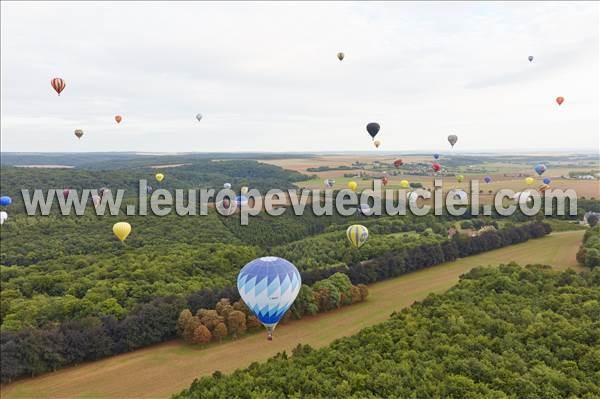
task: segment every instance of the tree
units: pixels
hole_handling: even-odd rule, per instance
[[[217,324],[212,332],[213,336],[220,341],[229,334],[226,325],[222,322],[221,322]]]
[[[234,310],[228,298],[223,298],[216,304],[215,309],[219,315],[226,319],[227,319],[229,313]]]
[[[211,333],[205,325],[199,324],[196,329],[195,329],[193,334],[191,343],[196,344],[204,344],[210,342],[212,338],[212,334]]]
[[[188,309],[184,309],[180,314],[179,318],[178,318],[176,327],[177,329],[177,334],[182,338],[186,327],[189,323],[191,319],[193,316],[190,310]]]
[[[183,337],[185,341],[189,343],[193,343],[194,339],[194,335],[196,330],[201,325],[200,319],[196,316],[191,317],[184,326]]]
[[[213,333],[215,328],[219,323],[224,323],[224,318],[218,314],[216,310],[208,309],[200,309],[197,314],[199,318],[201,323],[207,327]]]
[[[246,316],[243,312],[236,310],[232,310],[228,315],[227,320],[227,324],[228,330],[236,339],[240,335],[246,333]]]
[[[597,224],[600,219],[600,217],[596,214],[591,214],[587,219],[589,226],[593,228]]]
[[[247,317],[246,325],[248,330],[253,330],[260,329],[262,326],[262,324],[255,315],[251,315]]]

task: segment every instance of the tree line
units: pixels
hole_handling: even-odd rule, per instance
[[[600,267],[600,224],[596,224],[595,226],[587,230],[584,235],[582,244],[576,256],[579,263],[591,268]]]
[[[262,363],[256,363],[226,376],[219,372],[196,380],[175,398],[298,398],[304,397],[337,398],[411,397],[424,398],[593,398],[600,397],[598,315],[600,311],[600,269],[579,275],[572,271],[555,272],[544,266],[523,267],[513,264],[496,267],[477,268],[462,276],[458,284],[442,295],[431,295],[421,302],[396,313],[386,322],[364,329],[354,336],[338,339],[327,347],[316,350],[307,345],[298,345],[289,356],[285,351]]]
[[[249,331],[259,329],[263,326],[241,299],[232,303],[231,298],[222,298],[211,309],[199,308],[194,316],[189,307],[181,311],[176,325],[178,336],[188,343],[193,344],[205,344],[213,340],[221,341],[225,337],[229,335],[235,338]],[[363,284],[353,285],[347,275],[339,273],[334,274],[311,285],[302,284],[298,295],[290,311],[286,313],[280,324],[283,324],[290,318],[299,319],[306,315],[312,315],[360,302],[365,301],[368,296],[368,287]]]

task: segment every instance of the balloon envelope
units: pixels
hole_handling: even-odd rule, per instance
[[[236,199],[237,207],[243,207],[247,205],[248,203],[248,199],[246,196],[240,195],[242,196],[237,196]]]
[[[389,182],[389,178],[387,176],[383,176],[381,179],[384,186],[386,186]]]
[[[223,184],[224,189],[231,189],[232,185],[229,183],[224,183],[224,186]]]
[[[246,194],[248,192],[249,188],[246,186],[241,187],[241,191],[240,189],[241,194]]]
[[[118,222],[113,225],[113,232],[122,243],[126,238],[127,238],[131,231],[131,226],[129,223],[125,222]]]
[[[544,184],[549,185],[551,183],[551,179],[549,178],[544,178],[543,181]]]
[[[374,138],[378,133],[380,129],[380,125],[379,124],[375,122],[370,122],[372,123],[368,123],[366,127],[367,131],[372,138]]]
[[[8,215],[7,212],[3,211],[1,211],[0,214],[0,225],[3,225],[6,220],[8,219]]]
[[[402,159],[398,159],[394,161],[394,166],[397,168],[401,167],[403,165],[403,161]]]
[[[490,183],[492,180],[493,179],[489,176],[486,176],[485,175],[484,180],[486,183]]]
[[[359,212],[366,215],[367,213],[368,215],[371,211],[371,207],[367,204],[360,204],[358,208]]]
[[[436,153],[433,155],[434,159],[439,159],[440,155],[437,153]]]
[[[543,164],[539,164],[535,166],[534,169],[539,176],[541,176],[547,169],[545,165]]]
[[[335,184],[335,180],[331,179],[325,179],[324,182],[325,186],[329,188],[332,188]]]
[[[92,198],[92,202],[95,208],[96,207],[101,203],[101,197],[97,195],[92,195],[91,200]]]
[[[527,177],[525,180],[526,184],[528,185],[532,185],[534,183],[534,179],[531,177]]]
[[[202,117],[202,114],[198,113],[196,116],[196,119],[199,121],[201,121]]]
[[[358,249],[366,243],[368,239],[368,230],[365,226],[356,224],[357,225],[351,225],[346,231],[347,238],[354,247]]]
[[[122,121],[122,116],[118,115],[115,116],[115,120],[118,124],[119,123]]]
[[[297,269],[291,262],[279,257],[268,256],[252,260],[243,267],[237,277],[237,287],[243,301],[265,327],[268,333],[268,339],[272,339],[272,334],[277,324],[292,305],[301,288],[301,276]]]
[[[464,177],[463,175],[460,175],[456,176],[457,183],[458,181],[459,183],[464,181]]]
[[[79,139],[83,136],[84,133],[82,129],[76,129],[74,132],[75,136]]]
[[[344,59],[345,55],[343,52],[339,52],[337,53],[337,57],[341,62]]]
[[[53,88],[58,94],[60,97],[60,94],[64,89],[66,85],[63,79],[59,78],[53,78],[51,81],[51,85]]]
[[[560,96],[556,98],[556,101],[559,106],[563,104],[562,103],[564,102],[564,97]]]
[[[380,147],[381,143],[381,141],[379,140],[375,140],[374,143],[375,147],[378,148]]]
[[[528,59],[531,63],[532,62],[534,58],[533,56],[529,56]]]
[[[438,163],[434,163],[432,164],[432,168],[435,172],[439,172],[441,169],[441,165]]]
[[[400,185],[403,188],[409,188],[410,186],[409,181],[407,180],[401,180]]]
[[[0,197],[0,206],[7,206],[11,204],[12,203],[12,199],[8,196],[4,196]]]
[[[358,185],[355,181],[352,181],[348,182],[347,186],[350,190],[355,191],[357,189]]]
[[[158,173],[155,175],[155,179],[159,182],[161,182],[164,178],[164,174],[160,173]]]
[[[449,135],[448,138],[447,138],[452,147],[455,145],[458,139],[457,135]]]

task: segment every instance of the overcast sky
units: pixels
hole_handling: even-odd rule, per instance
[[[453,133],[460,137],[454,151],[580,149],[599,151],[599,6],[597,2],[467,3],[350,3],[275,3],[110,2],[16,3],[1,2],[1,151],[333,151],[373,149],[364,125],[374,120],[381,124],[382,151],[449,150],[446,136]],[[52,77],[63,77],[67,87],[59,98],[49,85]],[[80,141],[72,133],[78,127],[86,132]],[[115,125],[114,114],[123,114],[123,123]],[[338,50],[347,54],[342,63],[335,57]],[[557,95],[566,97],[560,108],[555,102]],[[197,112],[205,116],[200,123],[195,118]]]

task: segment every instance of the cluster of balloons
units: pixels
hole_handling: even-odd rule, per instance
[[[57,93],[59,97],[61,93],[65,88],[66,86],[65,80],[56,76],[55,78],[51,79],[51,86]],[[77,138],[81,139],[85,132],[81,129],[75,129],[74,133]],[[121,123],[123,119],[122,115],[118,114],[113,117],[117,124]],[[200,122],[202,118],[202,114],[198,113],[195,118]],[[342,55],[341,61],[343,58],[343,53],[338,53]],[[338,57],[339,59],[339,54]]]
[[[0,197],[0,206],[5,207],[9,206],[12,202],[12,199],[8,196],[4,196]],[[8,218],[8,213],[5,211],[0,211],[0,225],[3,225],[4,223]]]

